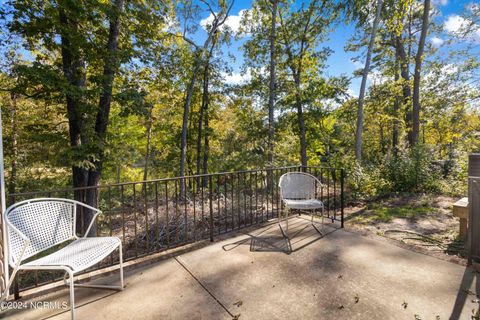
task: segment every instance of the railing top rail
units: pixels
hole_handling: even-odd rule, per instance
[[[237,171],[231,171],[214,173],[206,174],[190,175],[181,177],[175,177],[163,178],[139,181],[117,183],[94,186],[90,186],[73,188],[66,188],[46,190],[32,191],[26,192],[14,193],[7,195],[10,197],[14,197],[34,195],[42,194],[55,193],[61,193],[77,191],[81,190],[98,189],[109,189],[107,188],[152,183],[167,182],[172,181],[199,178],[204,177],[237,174],[252,173],[264,171],[283,170],[298,168],[302,168],[302,165],[293,165],[295,166],[274,167],[270,167],[258,169],[245,170]],[[324,166],[306,166],[306,168],[337,170],[344,170],[339,168]]]

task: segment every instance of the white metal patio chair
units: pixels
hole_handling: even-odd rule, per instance
[[[323,187],[321,181],[314,176],[310,174],[302,172],[290,172],[282,175],[279,180],[280,195],[286,210],[279,210],[278,223],[283,234],[288,238],[288,221],[289,211],[294,210],[310,214],[311,216],[311,225],[321,234],[323,233],[314,225],[314,217],[317,213],[317,210],[321,210],[322,224],[323,229],[324,215],[324,204],[318,197],[318,190]],[[281,224],[282,220],[286,220],[286,231],[283,229]],[[283,211],[284,211],[284,218],[281,217]]]
[[[123,290],[123,268],[122,245],[121,240],[116,237],[87,237],[90,230],[96,218],[102,211],[77,201],[57,198],[37,198],[16,203],[7,209],[4,216],[7,236],[7,251],[9,264],[13,269],[5,291],[2,295],[2,301],[7,298],[8,290],[18,270],[61,270],[65,272],[64,279],[65,285],[69,285],[70,291],[70,300],[71,318],[75,320],[74,295],[74,286]],[[118,248],[119,250],[120,274],[120,286],[78,284],[74,284],[74,276],[101,261]],[[76,235],[76,223],[77,205],[95,212],[84,236],[80,237]],[[35,260],[23,263],[26,259],[69,240],[74,240],[61,249]],[[67,283],[67,274],[69,278]]]

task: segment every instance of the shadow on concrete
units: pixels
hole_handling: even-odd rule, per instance
[[[105,290],[106,294],[101,295],[101,296],[83,303],[75,303],[75,309],[77,309],[81,307],[89,305],[95,302],[100,301],[106,298],[119,293],[118,291],[116,292],[112,292],[108,290]],[[71,311],[69,306],[69,308],[63,311],[38,319],[41,320],[48,320],[63,314],[68,314],[70,318],[70,315]]]
[[[466,267],[460,285],[455,302],[454,307],[449,318],[451,320],[459,320],[467,300],[471,299],[477,306],[476,310],[472,310],[472,315],[471,320],[480,319],[480,302],[478,293],[480,292],[480,284],[479,273],[474,270],[470,267]],[[475,288],[475,293],[471,289],[473,285]]]
[[[320,240],[329,234],[338,230],[338,228],[333,226],[333,224],[325,224],[323,227],[319,228],[314,224],[310,224],[310,220],[303,217],[296,217],[290,224],[289,228],[290,232],[288,237],[283,233],[281,228],[277,224],[273,224],[255,235],[250,233],[247,233],[248,238],[242,239],[238,241],[221,246],[224,251],[230,251],[242,245],[250,245],[250,252],[279,252],[287,254],[287,255],[300,250]],[[308,225],[303,222],[308,220]]]

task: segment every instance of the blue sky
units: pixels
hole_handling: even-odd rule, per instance
[[[438,25],[443,26],[444,30],[441,32],[429,35],[428,41],[440,49],[437,53],[443,55],[462,44],[455,43],[451,44],[445,42],[446,36],[459,28],[463,21],[461,17],[462,13],[467,5],[476,4],[480,4],[478,1],[466,0],[433,0],[433,6],[438,10],[439,14],[434,18]],[[351,77],[354,71],[362,67],[363,61],[355,63],[350,59],[358,55],[358,53],[346,52],[343,48],[354,32],[355,25],[338,24],[336,28],[330,35],[329,39],[320,46],[324,47],[328,47],[334,51],[327,61],[328,66],[326,70],[327,75],[334,76],[344,74]],[[229,63],[233,70],[232,75],[226,76],[226,82],[238,82],[241,78],[240,69],[243,62],[243,53],[240,48],[245,39],[233,40],[231,45],[227,48],[228,52],[235,56],[235,61]],[[236,0],[231,12],[231,16],[228,21],[233,30],[238,26],[240,10],[249,10],[253,2],[249,0],[243,1]],[[357,96],[359,89],[360,79],[353,77],[350,87],[350,93]],[[204,31],[200,30],[194,37],[198,40],[203,39],[205,35]],[[473,41],[480,43],[480,26],[476,37]],[[209,15],[206,11],[202,19],[207,19]]]

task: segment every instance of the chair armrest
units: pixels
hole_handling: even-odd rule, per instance
[[[24,256],[25,251],[28,246],[30,242],[30,239],[19,230],[6,219],[5,220],[6,226],[11,230],[15,232],[23,241],[23,246],[19,257],[17,262],[17,266],[15,267],[19,267],[18,266],[22,260],[23,254]],[[8,242],[10,241],[8,240],[7,240]],[[10,256],[9,259],[10,260]],[[10,265],[10,261],[9,262]]]
[[[19,237],[23,239],[23,245],[19,256],[17,260],[14,265],[11,264],[10,257],[10,253],[8,253],[8,264],[10,264],[13,269],[12,273],[9,278],[9,280],[0,296],[0,301],[4,301],[8,298],[9,290],[12,284],[18,270],[20,266],[24,253],[30,242],[30,239],[9,222],[7,218],[3,221],[6,223],[7,227],[14,231]]]

